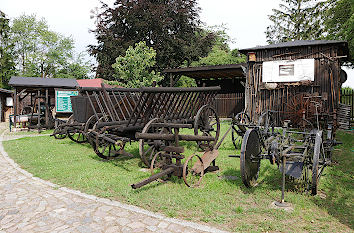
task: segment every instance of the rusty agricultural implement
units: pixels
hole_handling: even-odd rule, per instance
[[[257,185],[257,181],[260,169],[261,159],[267,159],[272,165],[277,165],[282,173],[282,197],[280,202],[276,202],[275,204],[282,207],[288,205],[284,202],[285,182],[286,182],[285,175],[300,180],[299,184],[305,192],[309,192],[313,195],[317,195],[318,184],[325,167],[331,164],[332,147],[340,143],[334,139],[334,131],[333,122],[328,120],[326,116],[318,112],[320,104],[311,100],[312,107],[315,111],[311,118],[306,118],[307,114],[303,110],[303,117],[297,118],[294,123],[289,120],[285,120],[282,127],[275,127],[274,111],[269,110],[264,112],[255,123],[250,122],[246,113],[239,113],[233,120],[230,130],[232,129],[234,134],[233,139],[238,135],[242,137],[241,154],[230,157],[240,157],[240,168],[242,180],[246,187],[253,187]]]

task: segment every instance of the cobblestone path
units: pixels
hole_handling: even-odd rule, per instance
[[[0,232],[80,232],[84,233],[95,232],[223,232],[217,229],[195,223],[168,218],[164,216],[147,211],[140,208],[81,193],[77,191],[58,186],[35,177],[23,170],[9,158],[4,150],[0,140]]]

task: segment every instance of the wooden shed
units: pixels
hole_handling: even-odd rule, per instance
[[[276,113],[276,119],[279,125],[281,121],[285,119],[303,117],[304,110],[308,110],[310,104],[317,101],[321,103],[317,110],[312,108],[312,111],[319,111],[323,114],[328,116],[332,119],[336,119],[339,106],[341,84],[345,81],[346,77],[345,72],[341,70],[341,66],[348,58],[349,54],[347,42],[343,41],[313,40],[304,41],[300,40],[262,46],[238,50],[248,57],[246,77],[245,102],[245,109],[252,121],[257,121],[260,114],[266,110],[274,110]]]
[[[3,122],[8,121],[10,113],[11,115],[13,111],[13,101],[12,94],[13,96],[13,91],[5,89],[0,88],[0,122]]]
[[[169,77],[170,82],[170,86],[174,86],[175,84],[182,75],[195,79],[198,87],[209,86],[220,86],[221,90],[215,99],[215,107],[219,117],[231,117],[244,109],[244,91],[245,75],[247,64],[245,63],[241,63],[239,64],[218,65],[210,66],[189,67],[183,68],[167,69],[162,72]]]
[[[14,88],[14,112],[13,123],[16,127],[17,122],[27,123],[28,128],[36,128],[40,130],[43,128],[54,128],[54,117],[59,112],[65,112],[65,107],[71,107],[70,96],[65,92],[77,92],[76,88],[78,85],[75,79],[59,78],[22,77],[12,77],[8,84]],[[56,98],[58,93],[63,94],[63,98]],[[57,100],[61,101],[58,106]],[[63,111],[58,110],[60,106]]]

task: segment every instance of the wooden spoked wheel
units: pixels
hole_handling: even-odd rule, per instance
[[[257,157],[260,155],[261,151],[260,139],[258,133],[256,129],[248,129],[244,135],[241,147],[240,164],[240,169],[243,183],[247,187],[251,187],[256,186],[260,168],[260,159]]]
[[[139,142],[139,152],[142,162],[148,167],[150,167],[151,163],[152,160],[156,153],[162,150],[164,147],[169,145],[169,142],[164,140],[152,140],[140,139]],[[155,118],[151,120],[145,125],[145,126],[142,131],[142,133],[168,134],[170,131],[170,129],[165,127],[158,127],[154,126],[154,123],[162,123],[165,121],[159,118]]]
[[[68,126],[67,135],[71,140],[77,143],[82,143],[87,142],[87,139],[83,133],[82,130],[74,127]],[[68,120],[68,124],[75,124],[75,122],[74,115],[71,115]]]
[[[94,125],[92,130],[98,133],[99,134],[90,134],[91,139],[90,142],[95,152],[100,158],[107,159],[112,159],[118,156],[118,150],[125,145],[120,146],[102,139],[99,135],[103,134],[108,137],[113,138],[117,136],[113,135],[110,135],[109,132],[104,129],[98,129],[97,127],[98,123],[102,122],[106,122],[105,121],[104,117],[101,117]]]
[[[54,138],[57,139],[62,140],[60,139],[65,139],[67,135],[66,133],[61,133],[59,132],[63,130],[61,126],[60,128],[60,125],[54,129],[53,134]]]
[[[212,106],[208,105],[203,105],[199,110],[195,118],[194,125],[194,133],[197,137],[197,135],[202,136],[212,136],[216,139],[213,141],[198,141],[198,146],[202,149],[204,150],[208,148],[212,149],[217,142],[219,137],[220,131],[220,121],[215,109]]]
[[[70,129],[72,130],[68,130],[67,135],[71,140],[77,143],[84,143],[88,141],[86,136],[84,134],[82,130],[80,129]]]
[[[85,126],[83,132],[89,142],[90,143],[91,143],[90,140],[92,140],[92,139],[89,133],[94,127],[96,123],[99,119],[97,119],[95,115],[92,115],[87,121],[85,124]],[[102,114],[101,114],[97,116],[100,118],[101,116],[102,118]]]
[[[231,131],[232,141],[234,146],[236,150],[238,149],[242,142],[242,138],[244,134],[243,130],[247,130],[246,125],[248,125],[250,124],[250,120],[249,116],[245,113],[244,112],[240,112],[233,118],[232,127],[232,133]],[[243,125],[238,125],[238,124],[242,124]]]
[[[189,157],[186,160],[183,167],[183,179],[185,183],[188,187],[196,187],[200,186],[204,173],[204,165],[202,160],[200,156],[194,154]]]

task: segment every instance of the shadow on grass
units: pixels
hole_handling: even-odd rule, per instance
[[[327,168],[327,172],[325,172],[325,177],[322,177],[321,182],[323,181],[323,189],[325,196],[321,198],[317,196],[313,199],[314,203],[321,208],[326,210],[329,214],[338,219],[341,223],[346,225],[352,229],[354,229],[354,213],[353,209],[354,193],[354,184],[353,180],[354,174],[353,169],[354,163],[353,159],[354,153],[351,151],[354,146],[354,133],[347,133],[339,132],[337,137],[343,144],[334,150],[333,159],[334,163],[331,167]]]

